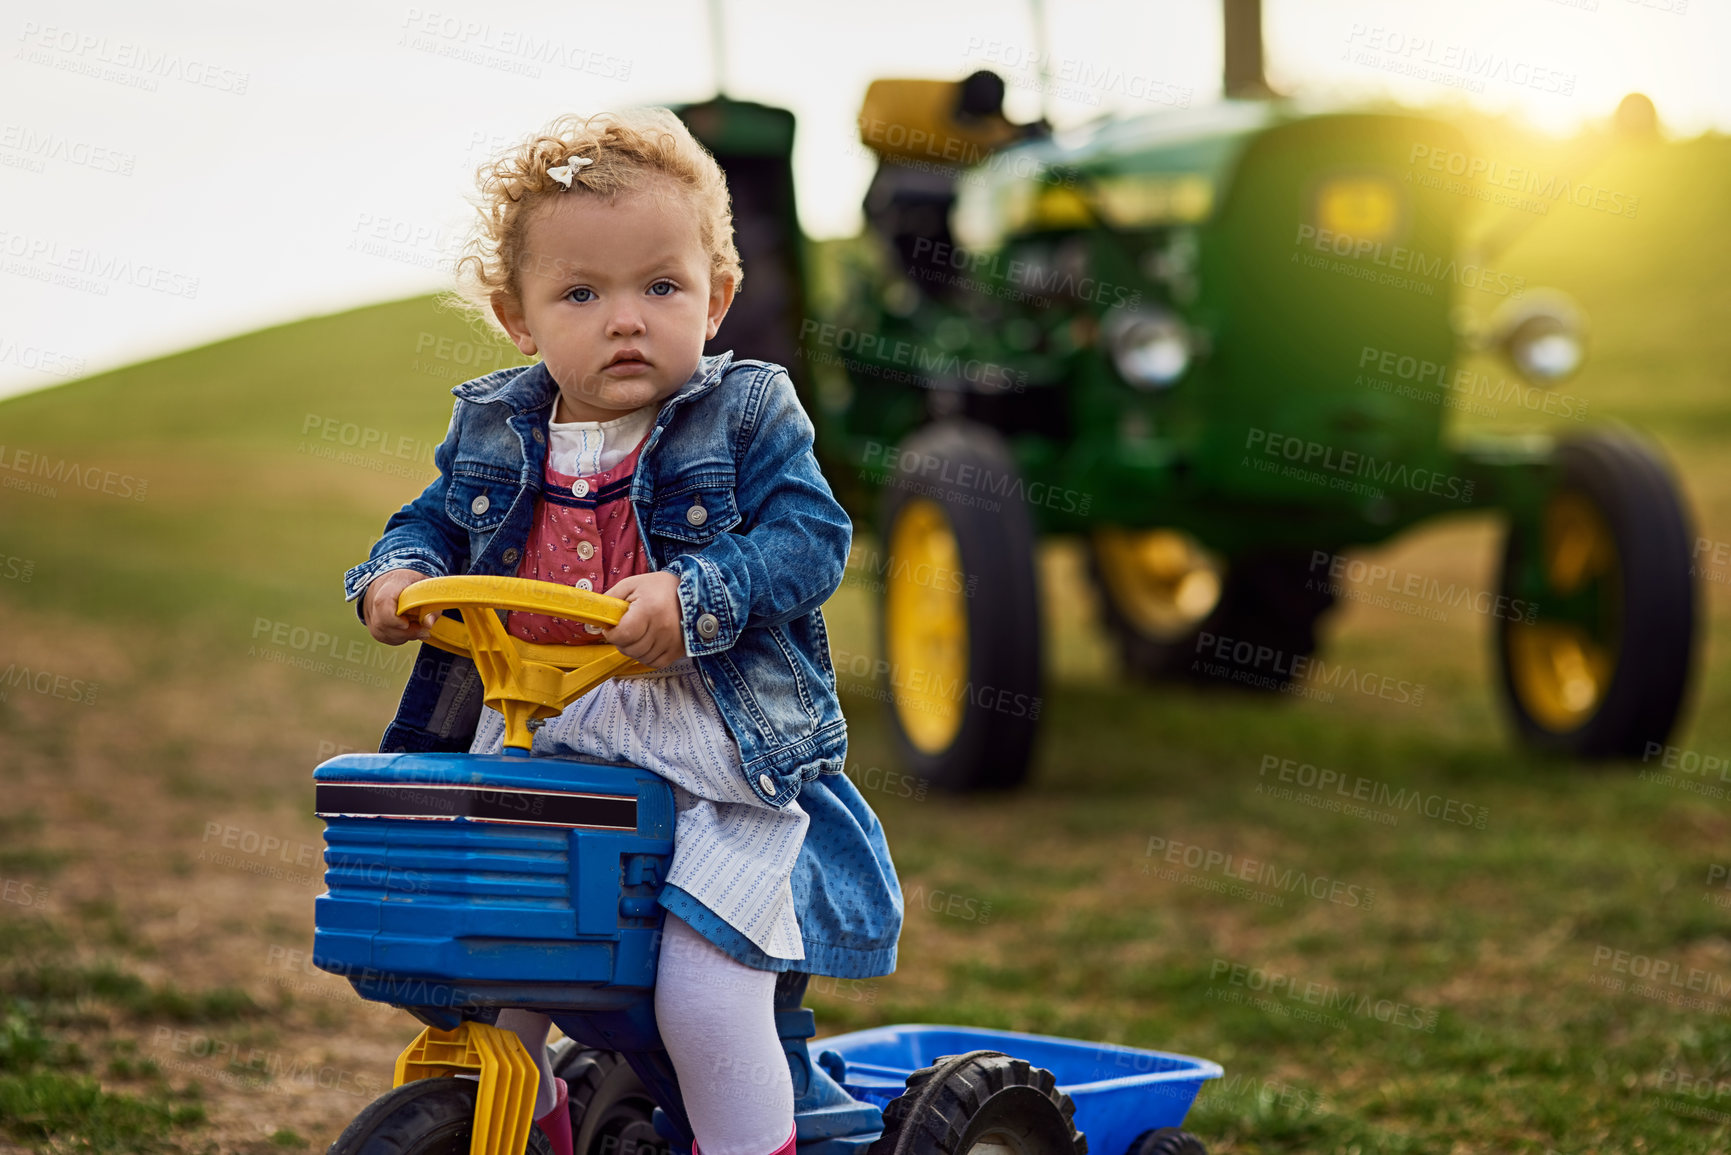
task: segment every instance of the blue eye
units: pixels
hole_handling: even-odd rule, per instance
[[[669,281],[660,281],[651,286],[651,292],[658,296],[664,297],[677,290],[677,286],[673,283]],[[669,293],[655,293],[655,290],[664,286],[669,289]]]
[[[567,298],[573,299],[574,303],[587,303],[587,300],[594,296],[593,291],[585,286],[580,286],[571,290],[567,294]],[[578,298],[576,294],[589,294],[589,297],[583,298]]]

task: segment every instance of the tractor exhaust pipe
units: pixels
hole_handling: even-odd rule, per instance
[[[1265,99],[1275,95],[1265,81],[1261,9],[1261,0],[1222,0],[1224,23],[1224,51],[1223,88],[1225,97],[1232,99]]]

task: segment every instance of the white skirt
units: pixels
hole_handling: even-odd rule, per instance
[[[746,783],[736,745],[692,659],[687,658],[649,674],[609,680],[576,701],[534,733],[532,755],[559,754],[630,763],[657,774],[672,785],[676,809],[673,862],[667,881],[692,895],[769,956],[797,961],[806,957],[790,880],[810,821],[796,798],[780,811],[759,799]],[[503,748],[504,720],[499,711],[484,707],[470,753],[495,754]]]

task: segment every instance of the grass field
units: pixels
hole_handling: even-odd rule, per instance
[[[1731,778],[1650,764],[1590,768],[1539,760],[1513,746],[1494,697],[1487,618],[1460,608],[1426,621],[1351,599],[1328,621],[1328,656],[1425,687],[1420,706],[1343,693],[1331,702],[1123,686],[1070,542],[1051,542],[1042,561],[1052,602],[1046,724],[1032,782],[1015,796],[956,799],[930,791],[895,765],[872,684],[849,684],[850,771],[884,821],[908,901],[898,972],[882,979],[812,988],[823,1032],[897,1021],[961,1022],[1183,1051],[1220,1061],[1228,1078],[1205,1091],[1189,1121],[1216,1152],[1709,1152],[1731,1146]],[[340,596],[340,572],[365,554],[387,512],[423,487],[448,415],[448,386],[501,363],[497,345],[421,299],[276,328],[0,404],[0,936],[0,1148],[265,1152],[323,1147],[382,1088],[413,1024],[307,963],[322,846],[311,808],[310,767],[338,750],[372,748],[395,703],[410,655],[372,645]],[[1502,258],[1531,283],[1567,286],[1594,319],[1594,361],[1570,390],[1655,434],[1679,469],[1705,542],[1731,542],[1731,325],[1731,146],[1711,139],[1615,158],[1596,179],[1642,198],[1634,220],[1574,209],[1539,224]],[[1675,744],[1697,756],[1731,757],[1731,565],[1709,565],[1700,570],[1706,618],[1696,693]],[[1443,580],[1491,585],[1499,527],[1465,516],[1363,555]],[[1219,894],[1208,853],[1261,860],[1329,881],[1317,889]],[[829,607],[837,649],[873,651],[871,577],[856,574]],[[1358,814],[1304,765],[1370,784]],[[74,465],[82,482],[45,484],[28,476],[34,459]],[[1527,428],[1526,414],[1503,414],[1474,427]]]

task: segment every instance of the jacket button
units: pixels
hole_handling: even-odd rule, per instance
[[[593,584],[591,580],[587,578],[581,578],[575,584],[575,588],[587,591],[593,591]]]
[[[775,786],[773,780],[766,774],[760,774],[758,783],[765,792],[773,795],[775,792]]]
[[[588,560],[593,557],[595,550],[593,543],[587,540],[580,540],[576,548],[576,552],[579,558],[583,560]]]
[[[535,427],[532,431],[532,438],[538,443],[545,441],[545,435],[543,429],[539,427]]]
[[[507,564],[515,564],[521,555],[519,550],[513,547],[505,550],[502,554],[502,561]]]
[[[583,479],[578,479],[573,484],[572,491],[575,496],[580,498],[587,495],[590,487],[588,482]]]
[[[706,612],[697,619],[696,628],[700,637],[706,641],[714,639],[719,632],[719,619],[714,615]]]
[[[474,498],[471,504],[471,509],[472,513],[478,516],[483,514],[490,508],[490,500],[484,493]]]
[[[695,503],[686,511],[686,518],[692,526],[701,526],[707,521],[707,510],[700,504]]]

